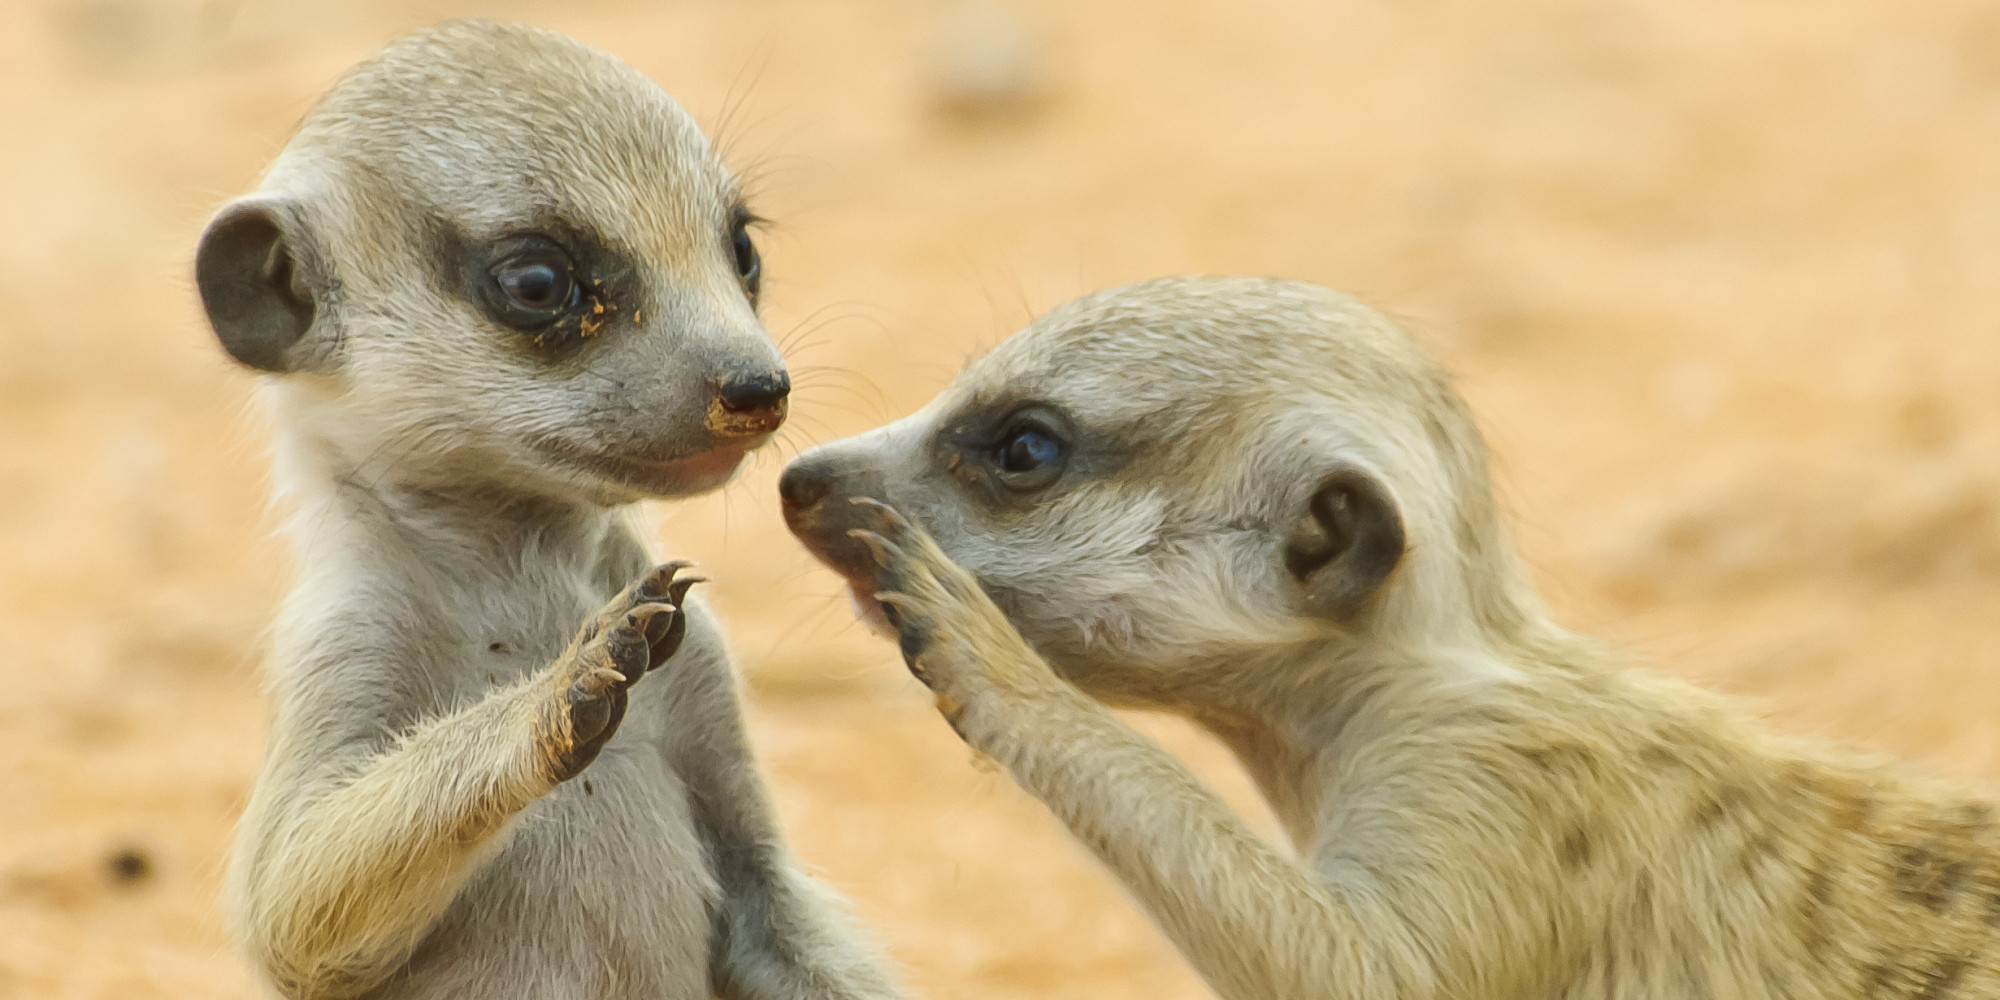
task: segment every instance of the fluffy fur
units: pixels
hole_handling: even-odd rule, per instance
[[[911,665],[965,741],[1002,764],[1120,878],[1220,995],[1237,1000],[1324,997],[2000,997],[2000,834],[1987,800],[1817,746],[1765,735],[1709,696],[1623,666],[1550,622],[1517,571],[1498,526],[1480,435],[1441,368],[1383,319],[1345,296],[1306,285],[1245,279],[1176,279],[1117,288],[1060,307],[974,364],[919,414],[798,458],[783,483],[793,531],[883,607]],[[1163,749],[1121,724],[1105,703],[1179,712],[1233,747],[1289,833],[1292,853],[1262,841]],[[1067,442],[1061,476],[1014,489],[996,448],[1024,412]],[[1370,539],[1401,546],[1386,575],[1350,559]],[[1324,602],[1328,572],[1368,584],[1361,602]]]
[[[733,182],[693,123],[658,87],[615,58],[541,31],[470,22],[419,32],[351,71],[313,108],[256,193],[228,205],[205,235],[197,272],[212,323],[233,356],[272,373],[264,390],[275,428],[277,490],[288,500],[298,579],[277,620],[269,663],[270,747],[232,853],[228,897],[237,935],[271,990],[286,997],[892,998],[898,991],[835,898],[800,872],[784,847],[744,735],[732,670],[710,615],[657,575],[641,588],[650,560],[619,511],[626,502],[712,489],[783,419],[781,403],[739,412],[717,404],[717,386],[742,376],[782,385],[782,361],[759,323],[731,227],[742,215]],[[565,248],[583,282],[575,314],[546,328],[511,329],[494,318],[490,267],[527,236]]]

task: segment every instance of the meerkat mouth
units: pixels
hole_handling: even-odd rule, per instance
[[[838,575],[846,585],[855,615],[864,624],[880,634],[894,636],[897,630],[889,621],[881,601],[874,597],[879,588],[874,565],[865,551],[855,551],[859,546],[828,545],[819,524],[808,527],[791,524],[793,531],[820,563]]]
[[[596,460],[600,467],[633,484],[651,487],[668,487],[670,492],[681,492],[694,485],[712,482],[718,484],[731,476],[747,456],[750,449],[746,447],[724,446],[682,458],[661,461],[606,454],[598,456]]]
[[[864,579],[844,574],[856,617],[865,625],[879,634],[894,637],[898,630],[889,621],[882,603],[874,596],[877,586],[872,576]]]
[[[668,459],[643,458],[606,451],[588,451],[566,447],[553,447],[546,449],[563,464],[591,475],[611,479],[621,484],[655,496],[678,496],[708,491],[727,482],[755,447],[764,443],[764,437],[748,441],[724,443],[689,455]]]

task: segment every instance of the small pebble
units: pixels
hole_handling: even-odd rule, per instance
[[[113,882],[122,885],[134,885],[148,880],[154,873],[154,863],[149,852],[138,847],[125,847],[114,852],[106,858],[106,868]]]

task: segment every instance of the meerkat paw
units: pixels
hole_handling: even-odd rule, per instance
[[[925,530],[882,502],[867,498],[851,500],[866,511],[869,526],[848,532],[872,551],[878,566],[875,597],[898,634],[900,651],[911,672],[937,695],[940,710],[956,724],[967,702],[995,689],[1008,694],[1027,694],[1056,679],[1043,660],[1031,650],[970,573],[952,561]]]
[[[536,735],[543,767],[556,784],[575,776],[591,763],[622,722],[631,685],[672,656],[685,636],[686,620],[681,605],[689,588],[703,578],[677,576],[689,563],[673,562],[656,567],[648,576],[622,592],[585,626],[551,671],[550,699]]]

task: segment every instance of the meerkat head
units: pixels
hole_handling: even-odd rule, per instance
[[[307,435],[351,469],[374,462],[384,475],[491,485],[612,503],[713,489],[783,422],[789,382],[781,357],[756,317],[761,265],[737,184],[691,119],[656,84],[614,57],[540,30],[477,22],[445,25],[409,36],[349,72],[312,108],[255,193],[222,208],[200,240],[195,276],[211,325],[229,355],[250,368],[273,374],[280,434]]]
[[[860,522],[852,497],[881,498],[930,531],[948,555],[972,572],[1027,639],[1073,679],[1115,695],[1120,672],[1142,663],[1150,673],[1317,641],[1477,642],[1482,631],[1517,628],[1521,614],[1510,560],[1498,539],[1482,441],[1443,370],[1384,319],[1347,297],[1314,286],[1249,279],[1169,279],[1116,288],[1060,306],[971,365],[933,402],[901,422],[806,452],[786,469],[780,484],[788,524],[809,549],[852,582],[867,614],[875,564],[847,532]]]

